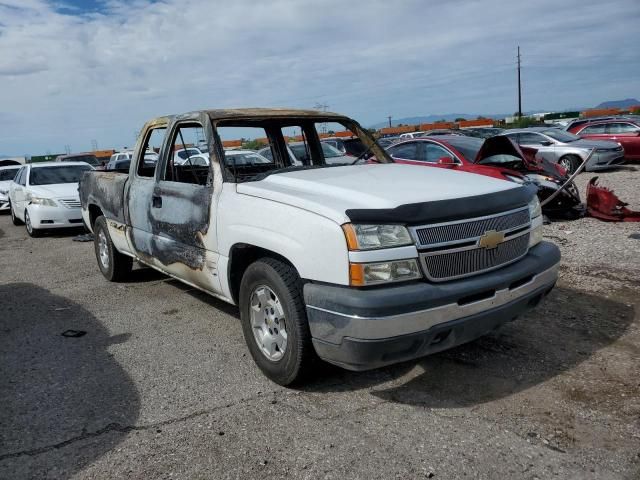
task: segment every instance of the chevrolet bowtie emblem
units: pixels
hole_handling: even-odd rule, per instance
[[[503,242],[505,236],[503,232],[499,232],[494,230],[489,230],[484,233],[480,238],[478,242],[478,247],[488,249],[492,249],[496,248],[499,244]]]

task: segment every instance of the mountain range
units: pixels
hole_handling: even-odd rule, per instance
[[[453,121],[457,118],[475,119],[480,116],[497,119],[501,119],[513,115],[513,113],[484,113],[480,114],[476,113],[451,113],[447,114],[435,114],[422,116],[406,117],[396,119],[392,118],[391,121],[392,126],[398,126],[399,124],[408,125],[417,125],[423,123],[432,123],[440,120]],[[592,108],[624,108],[636,105],[640,105],[640,101],[634,98],[630,98],[622,100],[606,101]],[[389,121],[381,121],[368,127],[377,129],[389,126]],[[524,115],[528,115],[545,112],[545,110],[537,110],[533,111],[522,112]],[[566,111],[582,111],[592,107],[585,108],[573,108]]]
[[[606,101],[599,104],[596,108],[600,109],[611,108],[625,108],[640,105],[640,101],[634,98],[627,98],[629,99],[610,101]]]

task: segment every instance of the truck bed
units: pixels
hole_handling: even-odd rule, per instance
[[[124,190],[129,174],[112,171],[89,171],[84,173],[79,182],[79,192],[81,204],[83,211],[87,209],[90,204],[98,206],[106,217],[122,223],[125,221],[124,210]]]

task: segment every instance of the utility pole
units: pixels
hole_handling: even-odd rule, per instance
[[[392,126],[392,121],[391,123],[392,116],[388,116],[388,120],[389,128],[393,127]]]
[[[518,45],[517,50],[517,69],[518,91],[518,117],[522,119],[522,109],[521,86],[521,63],[520,48]]]
[[[325,103],[316,102],[314,106],[314,109],[324,111],[322,112],[327,112],[329,107],[329,105]],[[327,124],[323,122],[322,127],[322,133],[327,133]]]
[[[97,140],[93,139],[92,139],[91,143],[93,152],[98,150],[98,145]]]

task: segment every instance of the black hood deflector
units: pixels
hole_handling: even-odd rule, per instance
[[[428,202],[401,205],[392,209],[348,209],[345,213],[353,223],[421,225],[459,220],[489,215],[515,209],[527,205],[537,193],[537,189],[535,185],[528,184],[507,190],[481,195]]]

